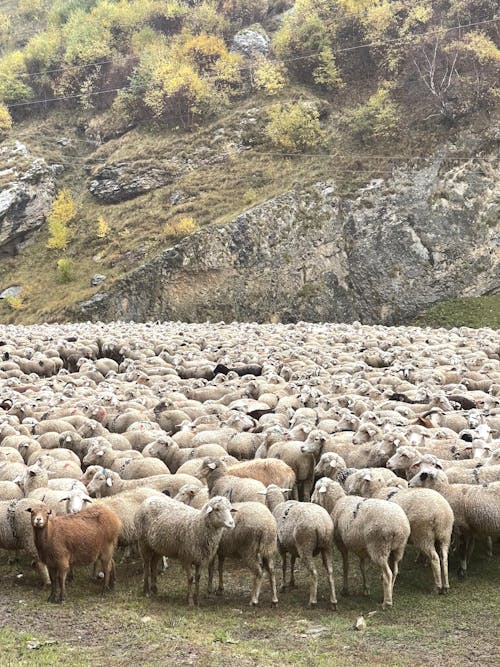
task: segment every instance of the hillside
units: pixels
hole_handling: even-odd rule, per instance
[[[122,304],[140,266],[153,295],[171,292],[173,285],[153,271],[165,252],[193,233],[212,246],[221,229],[256,207],[273,208],[275,199],[328,182],[345,211],[353,208],[370,182],[383,184],[377,210],[390,209],[394,187],[403,172],[410,178],[440,165],[426,193],[431,214],[438,207],[464,211],[462,226],[437,250],[448,265],[474,267],[460,280],[447,272],[441,277],[455,287],[424,292],[413,310],[394,309],[383,321],[394,323],[411,318],[434,303],[454,297],[494,295],[499,284],[497,251],[499,200],[496,72],[500,61],[498,22],[493,1],[444,2],[371,0],[223,1],[188,2],[64,0],[22,0],[1,6],[0,109],[0,159],[5,163],[0,172],[0,288],[17,287],[0,306],[4,322],[52,321],[85,316],[79,304],[97,297],[107,306],[95,316],[124,315]],[[285,301],[306,303],[300,317],[338,319],[327,310],[308,305],[318,289],[307,276],[285,292]],[[201,312],[188,310],[195,293],[202,299],[211,280],[198,271],[185,294],[177,288],[183,318],[194,319]],[[289,319],[282,302],[238,314],[225,304],[224,318]],[[374,322],[378,315],[361,303],[354,309],[340,308],[338,317]],[[389,280],[403,302],[409,273],[395,269]],[[292,255],[300,257],[302,238],[310,234],[310,228],[293,227]],[[268,237],[274,218],[256,216],[256,236]],[[387,261],[375,266],[373,281],[387,280]],[[461,203],[460,180],[474,193],[473,201]],[[367,288],[354,275],[351,299]],[[470,225],[474,248],[459,245]],[[428,262],[421,272],[431,284],[435,265]],[[155,308],[154,317],[174,316],[172,311]],[[325,230],[320,226],[312,245],[321,243]],[[313,208],[305,218],[315,221],[322,213]],[[393,214],[403,216],[403,200]],[[136,312],[134,316],[147,319],[148,311]],[[440,214],[431,223],[435,227],[443,222]],[[388,256],[398,251],[388,244]],[[259,271],[256,262],[247,271]],[[468,175],[461,179],[461,165]]]

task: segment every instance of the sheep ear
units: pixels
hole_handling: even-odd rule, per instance
[[[280,488],[280,491],[283,493],[287,493],[291,492],[291,489],[289,488]]]
[[[102,449],[96,452],[96,456],[100,456],[100,457],[104,455],[104,451]]]
[[[235,513],[238,512],[238,509],[232,507],[230,510],[231,513]]]
[[[326,486],[322,485],[324,486],[321,486],[318,490],[319,493],[326,493],[327,489],[326,490]]]
[[[206,509],[206,513],[208,514],[212,512],[213,511],[213,507],[209,505]]]
[[[337,467],[336,466],[336,462],[333,460],[331,461],[330,462],[330,466],[333,468]]]
[[[112,487],[113,483],[113,480],[109,477],[107,477],[106,480],[106,484],[108,487]]]
[[[82,497],[83,501],[88,503],[92,503],[93,501],[93,500],[90,496],[86,495]]]
[[[257,494],[260,495],[266,496],[267,495],[267,491],[263,490],[265,491],[257,491]]]
[[[30,513],[32,512],[32,508],[30,507],[25,509],[26,512],[30,512]]]
[[[70,496],[66,496],[61,498],[60,497],[59,502],[68,501],[70,498]]]
[[[212,469],[212,470],[216,469],[217,466],[216,463],[212,462],[210,463],[208,463],[208,468]]]
[[[364,475],[363,480],[366,481],[371,481],[371,476],[368,472],[368,474]]]

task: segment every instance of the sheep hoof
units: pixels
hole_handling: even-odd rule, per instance
[[[252,600],[251,599],[250,603],[249,603],[252,608],[256,608],[258,605],[258,601]]]
[[[272,606],[273,608],[277,608],[278,604],[278,600],[272,600]]]
[[[224,591],[224,589],[217,589],[215,593],[218,596],[222,596]]]
[[[336,602],[331,602],[330,604],[331,608],[333,611],[337,611],[337,602],[335,601]]]
[[[317,602],[315,601],[309,601],[309,605],[308,605],[310,609],[314,609],[317,608]]]
[[[393,605],[392,602],[384,602],[382,606],[383,611],[384,610],[388,610],[392,609]]]
[[[459,578],[464,579],[466,575],[466,571],[464,568],[460,567],[458,570],[457,574]]]

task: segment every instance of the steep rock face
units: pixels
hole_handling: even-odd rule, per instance
[[[53,178],[54,170],[41,159],[33,158],[24,144],[18,141],[13,144],[4,145],[0,150],[0,257],[14,255],[30,241],[33,235],[42,225],[48,212],[55,193],[55,186]]]
[[[104,166],[96,173],[89,186],[90,193],[102,202],[113,203],[129,199],[174,182],[181,172],[179,165],[173,163],[167,167],[159,168],[138,169],[136,165],[125,162]]]
[[[403,168],[389,179],[373,181],[350,198],[339,198],[333,182],[290,191],[249,210],[223,226],[211,226],[187,238],[119,281],[109,290],[80,305],[79,317],[92,320],[130,319],[141,321],[152,319],[209,320],[354,321],[389,324],[406,321],[429,305],[459,295],[479,295],[494,291],[499,287],[500,189],[497,174],[490,161],[445,161],[436,158],[420,169]]]

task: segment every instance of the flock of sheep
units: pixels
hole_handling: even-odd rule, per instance
[[[394,583],[408,541],[424,555],[422,567],[430,567],[435,590],[444,594],[449,587],[448,554],[452,543],[464,576],[477,538],[485,542],[490,555],[500,534],[500,334],[492,330],[395,328],[362,325],[297,323],[293,325],[152,323],[45,325],[30,327],[0,326],[0,548],[23,553],[34,562],[44,583],[51,586],[50,601],[64,600],[67,576],[79,565],[93,565],[103,580],[103,590],[112,587],[115,578],[114,553],[117,545],[124,549],[123,559],[138,547],[144,566],[144,594],[157,593],[157,575],[167,558],[178,559],[186,573],[189,605],[198,604],[201,568],[208,567],[208,590],[212,592],[214,569],[218,565],[218,593],[224,592],[224,560],[236,557],[254,575],[250,603],[257,606],[265,573],[270,579],[272,605],[279,603],[274,561],[279,552],[283,570],[281,590],[295,585],[295,562],[299,558],[310,576],[309,605],[317,604],[318,574],[315,557],[320,555],[328,580],[330,605],[337,606],[333,569],[333,545],[339,549],[343,565],[343,592],[348,592],[349,553],[359,558],[364,594],[368,594],[365,572],[370,560],[382,573],[384,608],[392,606]]]

